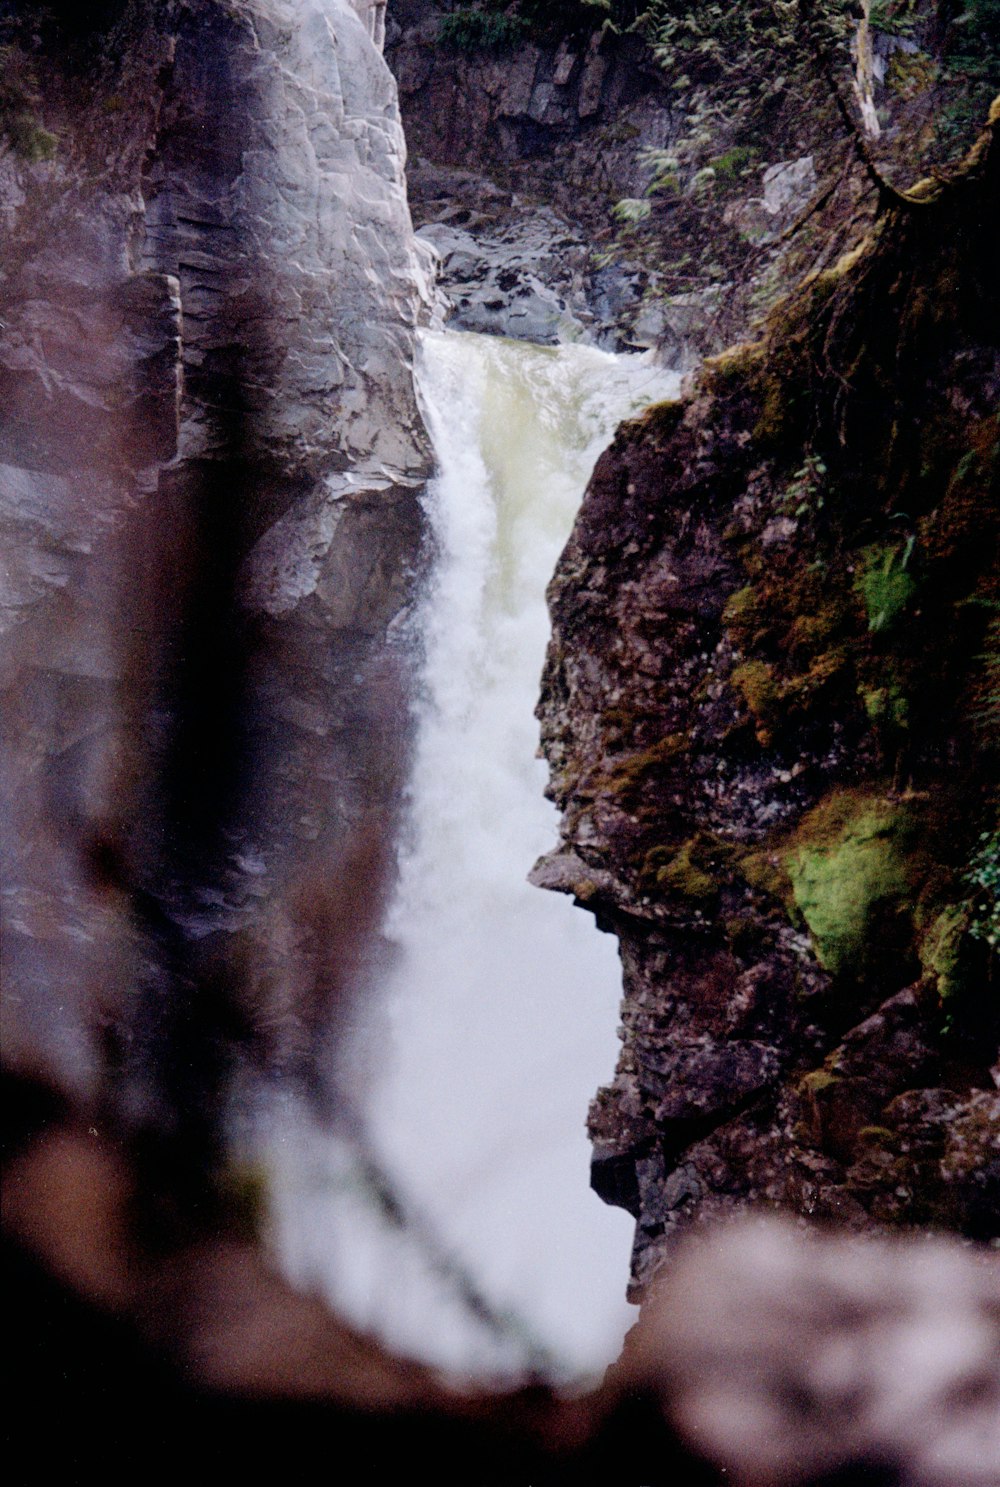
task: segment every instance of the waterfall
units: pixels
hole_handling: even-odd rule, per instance
[[[427,1225],[456,1268],[506,1321],[502,1338],[475,1317],[410,1236],[377,1234],[348,1152],[315,1133],[306,1156],[297,1137],[298,1167],[284,1151],[283,1252],[300,1279],[324,1286],[356,1322],[382,1332],[397,1347],[468,1372],[543,1366],[567,1374],[598,1370],[616,1354],[631,1313],[623,1301],[632,1225],[625,1213],[604,1207],[589,1189],[585,1116],[589,1098],[613,1070],[620,977],[615,944],[566,899],[529,887],[525,874],[558,833],[556,811],[546,800],[534,710],[548,630],[544,593],[595,459],[624,415],[676,391],[679,378],[648,361],[574,345],[549,348],[448,331],[424,333],[420,353],[419,384],[440,470],[426,497],[437,554],[419,618],[424,660],[408,826],[400,852],[400,881],[386,933],[398,946],[397,965],[375,1011],[348,1049],[344,1073],[379,1166]]]

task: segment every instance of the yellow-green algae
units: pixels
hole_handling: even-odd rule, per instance
[[[911,811],[902,803],[873,792],[846,790],[835,793],[804,817],[784,858],[795,903],[809,930],[818,962],[834,976],[856,974],[863,970],[869,958],[870,938],[877,910],[906,905],[909,899],[914,825]]]

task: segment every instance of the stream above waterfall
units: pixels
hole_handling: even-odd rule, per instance
[[[544,593],[596,459],[621,419],[652,401],[677,393],[679,378],[643,356],[617,356],[584,345],[540,346],[446,330],[423,334],[417,378],[439,465],[426,499],[436,554],[416,623],[424,662],[416,713],[416,745],[396,893],[384,932],[397,948],[395,968],[341,1051],[339,1078],[363,1136],[363,1161],[354,1134],[331,1135],[294,1117],[282,1125],[274,1147],[278,1249],[293,1279],[327,1293],[343,1313],[403,1351],[470,1374],[537,1370],[566,1377],[597,1371],[615,1356],[632,1312],[623,1302],[633,1222],[589,1191],[588,1101],[614,1068],[620,980],[616,943],[565,898],[529,887],[525,875],[558,835],[557,814],[545,798],[534,708],[549,629]],[[414,1222],[392,1229],[393,1194]]]

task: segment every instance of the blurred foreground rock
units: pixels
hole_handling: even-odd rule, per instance
[[[685,1440],[721,1469],[733,1487],[788,1487],[825,1482],[894,1483],[898,1487],[995,1487],[1000,1480],[1000,1254],[932,1237],[903,1241],[865,1239],[763,1218],[704,1232],[688,1242],[664,1275],[628,1344],[622,1371],[652,1384],[666,1412]]]

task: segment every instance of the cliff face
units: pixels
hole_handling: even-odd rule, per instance
[[[875,211],[870,168],[900,187],[935,167],[950,169],[970,145],[1000,80],[993,0],[977,0],[960,10],[946,0],[908,0],[905,5],[774,4],[755,0],[727,9],[685,4],[606,4],[436,0],[395,0],[389,14],[387,57],[399,80],[404,122],[416,164],[410,185],[418,222],[444,255],[444,284],[461,325],[538,340],[595,335],[605,346],[655,346],[669,364],[683,368],[739,339],[781,295],[810,272],[830,266],[863,234]]]
[[[926,182],[884,214],[857,252],[811,280],[773,312],[761,339],[707,362],[686,397],[625,426],[599,464],[550,590],[553,631],[539,708],[553,794],[563,812],[563,843],[534,870],[536,883],[572,894],[619,937],[625,976],[623,1047],[616,1077],[591,1108],[595,1188],[637,1216],[632,1292],[640,1296],[676,1231],[694,1220],[753,1203],[850,1223],[938,1224],[988,1239],[1000,1213],[996,972],[997,752],[997,300],[988,256],[999,163],[993,125],[952,183]]]
[[[18,64],[36,80],[38,151],[6,150],[1,163],[5,248],[0,329],[0,492],[4,552],[2,690],[4,725],[4,1057],[9,1068],[98,1100],[116,1099],[140,1121],[218,1101],[221,1062],[237,1043],[270,1066],[302,1060],[363,956],[362,942],[378,916],[382,849],[403,766],[406,665],[385,638],[407,602],[422,543],[418,496],[430,459],[411,379],[414,333],[428,294],[404,196],[404,150],[393,79],[347,0],[249,0],[239,4],[130,0],[51,30],[24,25],[15,34]]]
[[[391,9],[387,57],[398,80],[410,151],[436,162],[510,177],[509,185],[549,199],[570,213],[600,224],[609,202],[641,186],[646,178],[637,158],[642,148],[663,146],[670,131],[668,85],[641,36],[595,32],[560,37],[544,29],[497,47],[458,43],[440,32],[450,9],[434,0],[403,0]]]

